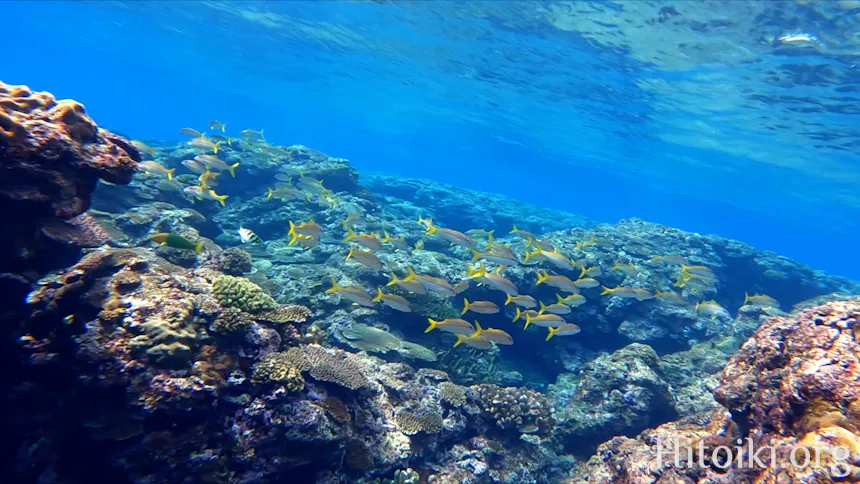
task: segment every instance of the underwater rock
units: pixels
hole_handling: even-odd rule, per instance
[[[860,402],[856,388],[860,363],[860,345],[857,341],[857,325],[860,320],[860,300],[826,302],[791,315],[767,318],[722,371],[714,397],[723,407],[668,423],[633,438],[616,437],[600,446],[595,456],[577,471],[577,476],[593,482],[620,481],[638,483],[677,482],[834,482],[857,475],[860,441],[857,419]],[[675,442],[684,448],[694,448],[693,460],[687,460],[687,452],[681,452],[681,467],[676,467],[671,459],[664,459],[660,467],[658,444],[662,446],[664,458]],[[735,461],[711,459],[719,445],[734,451]],[[758,449],[767,449],[752,466],[747,463]],[[698,460],[698,447],[702,445],[705,461]],[[811,459],[803,466],[791,462],[802,462],[807,452]]]
[[[54,219],[69,220],[80,215],[90,207],[92,193],[99,179],[118,184],[129,184],[141,158],[137,150],[126,140],[98,127],[87,115],[82,105],[72,100],[57,100],[48,92],[34,92],[25,86],[13,86],[0,82],[0,164],[4,170],[0,182],[0,222],[7,230],[0,244],[0,272],[25,270],[30,267],[51,268],[66,261],[56,261],[56,254],[49,253],[51,245],[40,244],[39,230]]]
[[[634,435],[644,429],[676,418],[675,397],[671,387],[662,375],[657,354],[648,346],[635,343],[618,350],[610,355],[602,356],[586,364],[578,377],[560,378],[549,390],[550,397],[555,396],[557,425],[556,436],[575,454],[590,454],[596,445],[616,435]]]
[[[574,214],[537,206],[490,193],[473,191],[425,179],[410,179],[374,173],[362,175],[362,183],[374,192],[388,197],[408,202],[409,206],[404,209],[404,203],[389,199],[384,205],[384,210],[401,210],[395,215],[401,219],[416,220],[419,215],[432,218],[443,226],[463,231],[478,228],[494,229],[498,228],[506,231],[515,224],[519,227],[537,233],[543,233],[579,227],[590,227],[594,225],[593,221]]]

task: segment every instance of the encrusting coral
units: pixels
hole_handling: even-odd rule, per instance
[[[254,315],[254,318],[259,321],[265,321],[273,323],[300,323],[305,322],[313,314],[307,307],[294,304],[284,304],[270,310],[265,310]]]
[[[456,407],[460,407],[467,402],[467,398],[466,394],[467,388],[450,382],[443,382],[439,384],[441,397],[443,400]]]
[[[251,378],[255,383],[270,382],[275,382],[279,384],[283,384],[289,391],[294,392],[303,390],[305,386],[305,381],[301,373],[301,369],[296,367],[295,362],[287,353],[273,353],[264,356],[255,364]]]
[[[229,307],[224,309],[221,313],[210,326],[210,330],[214,332],[227,334],[246,333],[255,321],[248,314],[237,308]]]
[[[250,313],[256,313],[273,310],[278,306],[272,297],[266,294],[264,290],[254,283],[244,278],[225,275],[215,278],[212,282],[212,290],[215,297],[222,306],[233,306]]]
[[[402,432],[408,435],[414,435],[420,432],[431,433],[439,433],[442,429],[442,419],[441,415],[435,413],[429,412],[414,413],[406,410],[400,410],[396,415],[396,421]]]

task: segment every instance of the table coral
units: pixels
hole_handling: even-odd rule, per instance
[[[21,260],[20,248],[29,248],[32,258],[37,242],[34,237],[44,225],[54,219],[69,220],[81,214],[89,208],[92,194],[100,178],[115,184],[129,184],[141,158],[137,150],[126,140],[98,127],[87,115],[82,105],[72,100],[57,100],[49,93],[31,91],[28,87],[8,85],[0,82],[0,164],[3,168],[3,175],[0,179],[0,224],[8,230],[0,242],[0,266],[14,266],[29,263]]]
[[[233,306],[250,313],[256,313],[264,311],[271,311],[277,307],[276,302],[257,285],[245,278],[225,275],[214,278],[212,282],[212,291],[219,303],[224,306]]]

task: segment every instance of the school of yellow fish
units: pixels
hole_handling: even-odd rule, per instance
[[[475,229],[464,232],[435,226],[431,219],[419,217],[417,222],[425,226],[425,237],[437,237],[453,246],[466,247],[472,254],[464,279],[454,284],[441,278],[417,273],[410,267],[402,278],[392,273],[387,286],[397,286],[413,294],[433,293],[446,297],[454,297],[466,290],[472,282],[506,294],[505,306],[513,304],[515,311],[513,322],[524,321],[524,331],[531,325],[548,328],[546,342],[556,336],[570,336],[580,332],[579,326],[563,319],[587,301],[581,290],[601,287],[600,297],[628,298],[643,301],[657,298],[671,304],[689,305],[688,300],[676,291],[652,291],[637,287],[606,287],[597,280],[604,272],[599,266],[588,267],[583,259],[569,259],[549,243],[514,225],[510,233],[518,236],[526,246],[522,260],[511,246],[496,242],[493,230]],[[198,176],[198,184],[186,187],[182,190],[193,199],[218,201],[223,207],[228,195],[220,195],[211,188],[218,185],[218,177],[225,171],[235,178],[239,163],[230,165],[217,157],[220,146],[240,143],[243,149],[264,157],[280,155],[291,157],[289,150],[266,143],[262,130],[243,130],[236,139],[224,136],[226,124],[210,120],[208,127],[220,134],[209,135],[191,128],[180,128],[180,133],[190,136],[189,146],[206,152],[181,163]],[[487,351],[495,345],[512,345],[514,339],[508,332],[457,317],[438,321],[431,319],[425,333],[436,329],[456,336],[454,347],[462,345]],[[343,241],[351,245],[344,260],[354,261],[374,270],[384,271],[383,263],[374,253],[387,245],[398,250],[412,250],[403,237],[391,237],[385,230],[381,239],[374,233],[355,233],[351,225],[358,220],[349,218],[342,223],[347,234]],[[717,277],[709,267],[692,264],[682,255],[652,256],[651,262],[679,267],[674,286],[698,294],[715,293]],[[299,174],[299,181],[294,185],[291,175],[267,190],[264,196],[286,201],[301,198],[311,201],[315,196],[321,205],[329,206],[338,203],[332,191],[324,187],[322,181]],[[396,311],[412,312],[407,298],[378,289],[374,297],[358,286],[340,286],[333,277],[327,294],[336,294],[356,305],[371,307],[382,304]],[[502,275],[508,266],[542,265],[536,276],[536,286],[544,284],[559,290],[555,301],[549,304],[519,292],[518,286]],[[319,245],[324,228],[312,220],[299,223],[289,222],[288,245],[311,249]],[[471,313],[483,315],[497,314],[502,310],[495,302],[464,299],[461,316]],[[730,317],[729,312],[714,300],[698,302],[692,310],[712,318]],[[174,171],[152,159],[140,163],[143,172],[173,180]],[[770,296],[745,294],[744,305],[779,307],[779,303]],[[609,270],[635,279],[639,271],[635,265],[616,262]],[[574,250],[580,253],[601,242],[592,236],[589,240],[577,242]],[[239,228],[243,242],[261,240],[247,229]],[[155,150],[142,142],[133,141],[137,148],[154,158]],[[485,238],[487,243],[480,251],[475,240]],[[413,246],[417,251],[425,247],[421,239]],[[485,263],[496,265],[495,270],[487,270]],[[576,275],[574,280],[560,272]]]
[[[229,164],[218,157],[219,149],[223,146],[240,147],[245,155],[265,159],[276,157],[285,157],[291,160],[293,152],[289,149],[267,143],[262,130],[244,129],[237,138],[226,137],[226,124],[216,120],[208,121],[209,130],[214,130],[216,134],[208,134],[192,128],[181,128],[178,132],[191,138],[186,144],[201,153],[180,163],[197,177],[197,184],[184,186],[174,181],[175,168],[169,169],[163,164],[157,161],[157,150],[138,140],[131,141],[134,146],[153,159],[145,160],[139,164],[140,170],[152,176],[164,177],[191,200],[208,200],[217,202],[224,207],[230,195],[218,194],[215,189],[219,184],[218,177],[224,172],[229,172],[234,179],[240,163]],[[311,202],[315,197],[320,205],[331,206],[339,203],[332,191],[323,186],[322,181],[297,172],[298,180],[294,185],[292,175],[282,179],[279,175],[273,187],[268,187],[265,193],[267,199],[275,198],[284,201],[302,197]],[[308,248],[313,246],[312,242],[300,235],[298,240],[292,242]]]

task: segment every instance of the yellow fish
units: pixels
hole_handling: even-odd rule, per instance
[[[767,295],[761,294],[756,294],[752,296],[745,292],[745,297],[743,305],[753,305],[763,307],[772,307],[779,308],[780,306],[777,300]]]
[[[403,237],[391,237],[387,231],[383,230],[383,234],[384,236],[381,242],[390,244],[396,248],[402,250],[406,251],[410,248]]]
[[[563,275],[551,275],[546,271],[538,272],[536,285],[544,284],[545,283],[550,286],[560,289],[569,293],[578,293],[579,289],[575,282]]]
[[[531,233],[527,231],[519,229],[516,224],[513,224],[513,227],[509,234],[515,234],[519,235],[522,239],[527,240],[530,244],[534,242],[537,238]]]
[[[298,198],[300,192],[291,187],[277,187],[274,189],[268,187],[266,197],[268,199],[274,198],[278,198],[284,200],[292,200]]]
[[[561,304],[565,304],[574,307],[578,307],[586,302],[586,298],[580,294],[572,294],[566,297],[556,294],[557,303]]]
[[[506,345],[513,345],[513,339],[510,334],[502,330],[491,328],[482,328],[479,322],[475,321],[476,332],[469,337],[477,337],[482,336],[486,339],[497,344]]]
[[[380,302],[389,307],[398,311],[405,312],[412,312],[411,307],[408,301],[401,296],[394,294],[383,294],[381,288],[378,288],[378,292],[376,297],[372,301],[376,303]]]
[[[599,267],[595,266],[590,268],[583,266],[580,273],[579,278],[584,278],[587,276],[592,277],[596,277],[602,275],[602,271]]]
[[[638,271],[634,265],[630,264],[620,264],[617,260],[611,270],[615,270],[620,271],[627,276],[632,277],[636,277]]]
[[[319,245],[319,239],[315,237],[307,235],[294,234],[288,244],[288,246],[292,246],[297,244],[307,250],[311,249]]]
[[[609,288],[603,285],[603,291],[601,292],[601,296],[610,295],[625,298],[633,298],[642,301],[650,299],[654,297],[649,291],[640,288],[622,287]]]
[[[319,238],[323,233],[323,228],[311,219],[310,221],[301,223],[297,225],[292,221],[289,221],[289,228],[288,237],[298,233],[299,234]]]
[[[168,169],[164,166],[152,160],[149,160],[138,163],[138,167],[147,173],[152,174],[156,174],[163,175],[167,176],[168,180],[172,180],[175,169]]]
[[[475,312],[481,314],[495,314],[499,312],[499,308],[496,304],[489,301],[474,301],[470,303],[467,298],[464,298],[464,309],[462,310],[461,315],[465,315],[469,311]]]
[[[346,287],[338,285],[335,279],[332,276],[331,281],[332,287],[324,292],[327,294],[337,294],[342,297],[353,302],[354,304],[372,308],[375,304],[372,297],[359,287],[346,286]]]
[[[403,280],[405,282],[418,281],[428,290],[435,293],[443,295],[447,297],[451,297],[456,295],[452,286],[448,282],[443,279],[427,275],[417,275],[411,267],[407,268],[408,273],[407,277]]]
[[[669,302],[674,304],[683,305],[687,305],[687,300],[682,296],[673,291],[663,292],[659,290],[655,293],[655,297]]]
[[[537,326],[546,327],[557,327],[568,323],[560,316],[555,314],[539,314],[533,317],[530,313],[526,313],[526,323],[523,329],[527,329],[529,325],[534,324]]]
[[[522,312],[518,306],[516,309],[515,315],[512,321],[515,324],[519,319],[524,318],[529,318],[527,317],[535,318],[539,316],[538,311],[528,309]]]
[[[356,234],[348,225],[346,228],[347,232],[347,236],[345,237],[344,242],[348,242],[352,241],[366,248],[373,250],[380,250],[382,247],[381,243],[374,233],[364,234]]]
[[[212,120],[208,122],[208,126],[212,129],[220,130],[223,134],[225,132],[226,128],[226,123],[221,123],[216,120]]]
[[[573,335],[578,333],[581,331],[579,326],[575,324],[565,324],[556,328],[550,327],[548,329],[549,333],[545,341],[548,341],[556,335],[561,336]]]
[[[399,279],[396,274],[391,273],[391,280],[387,284],[387,286],[397,285],[411,292],[418,294],[426,294],[427,290],[421,282],[416,279],[410,279],[408,282],[404,279]]]
[[[571,307],[563,303],[556,303],[546,306],[541,300],[540,307],[538,313],[540,315],[547,313],[561,315],[568,314],[572,311]]]
[[[656,262],[661,262],[672,265],[686,265],[688,262],[686,258],[680,255],[666,255],[664,256],[654,256],[650,258],[651,261]]]
[[[355,250],[355,247],[350,247],[348,255],[346,257],[347,260],[353,258],[365,266],[372,269],[378,270],[382,270],[382,263],[373,253],[369,251]]]
[[[191,128],[182,128],[178,130],[182,134],[193,137],[194,138],[203,136],[202,135],[202,133],[195,129]]]
[[[140,151],[144,152],[148,154],[152,157],[154,157],[155,149],[138,140],[131,140],[131,144]]]
[[[425,332],[428,333],[437,328],[440,330],[456,334],[469,335],[474,334],[475,328],[468,322],[462,319],[456,318],[438,321],[428,318],[429,325]]]
[[[493,348],[492,341],[491,343],[488,339],[481,335],[477,335],[465,336],[461,334],[456,334],[457,340],[453,347],[457,347],[461,344],[465,344],[468,346],[478,349],[489,350]]]
[[[516,296],[519,293],[517,287],[509,280],[500,275],[487,272],[485,267],[481,264],[479,269],[475,270],[470,267],[468,269],[467,276],[475,279],[479,279],[482,283],[494,289],[499,290],[507,294]]]
[[[532,296],[526,295],[513,296],[508,293],[505,303],[505,305],[513,303],[517,306],[528,308],[533,308],[537,307],[537,302]]]
[[[225,200],[230,197],[227,195],[219,195],[212,189],[207,190],[199,186],[190,186],[184,188],[183,191],[186,194],[199,200],[211,200],[219,202],[222,206],[226,206]]]
[[[455,230],[443,228],[439,228],[433,225],[432,221],[426,221],[427,229],[424,235],[437,235],[448,242],[452,245],[458,245],[473,249],[474,247],[474,242],[466,235],[461,232]]]

